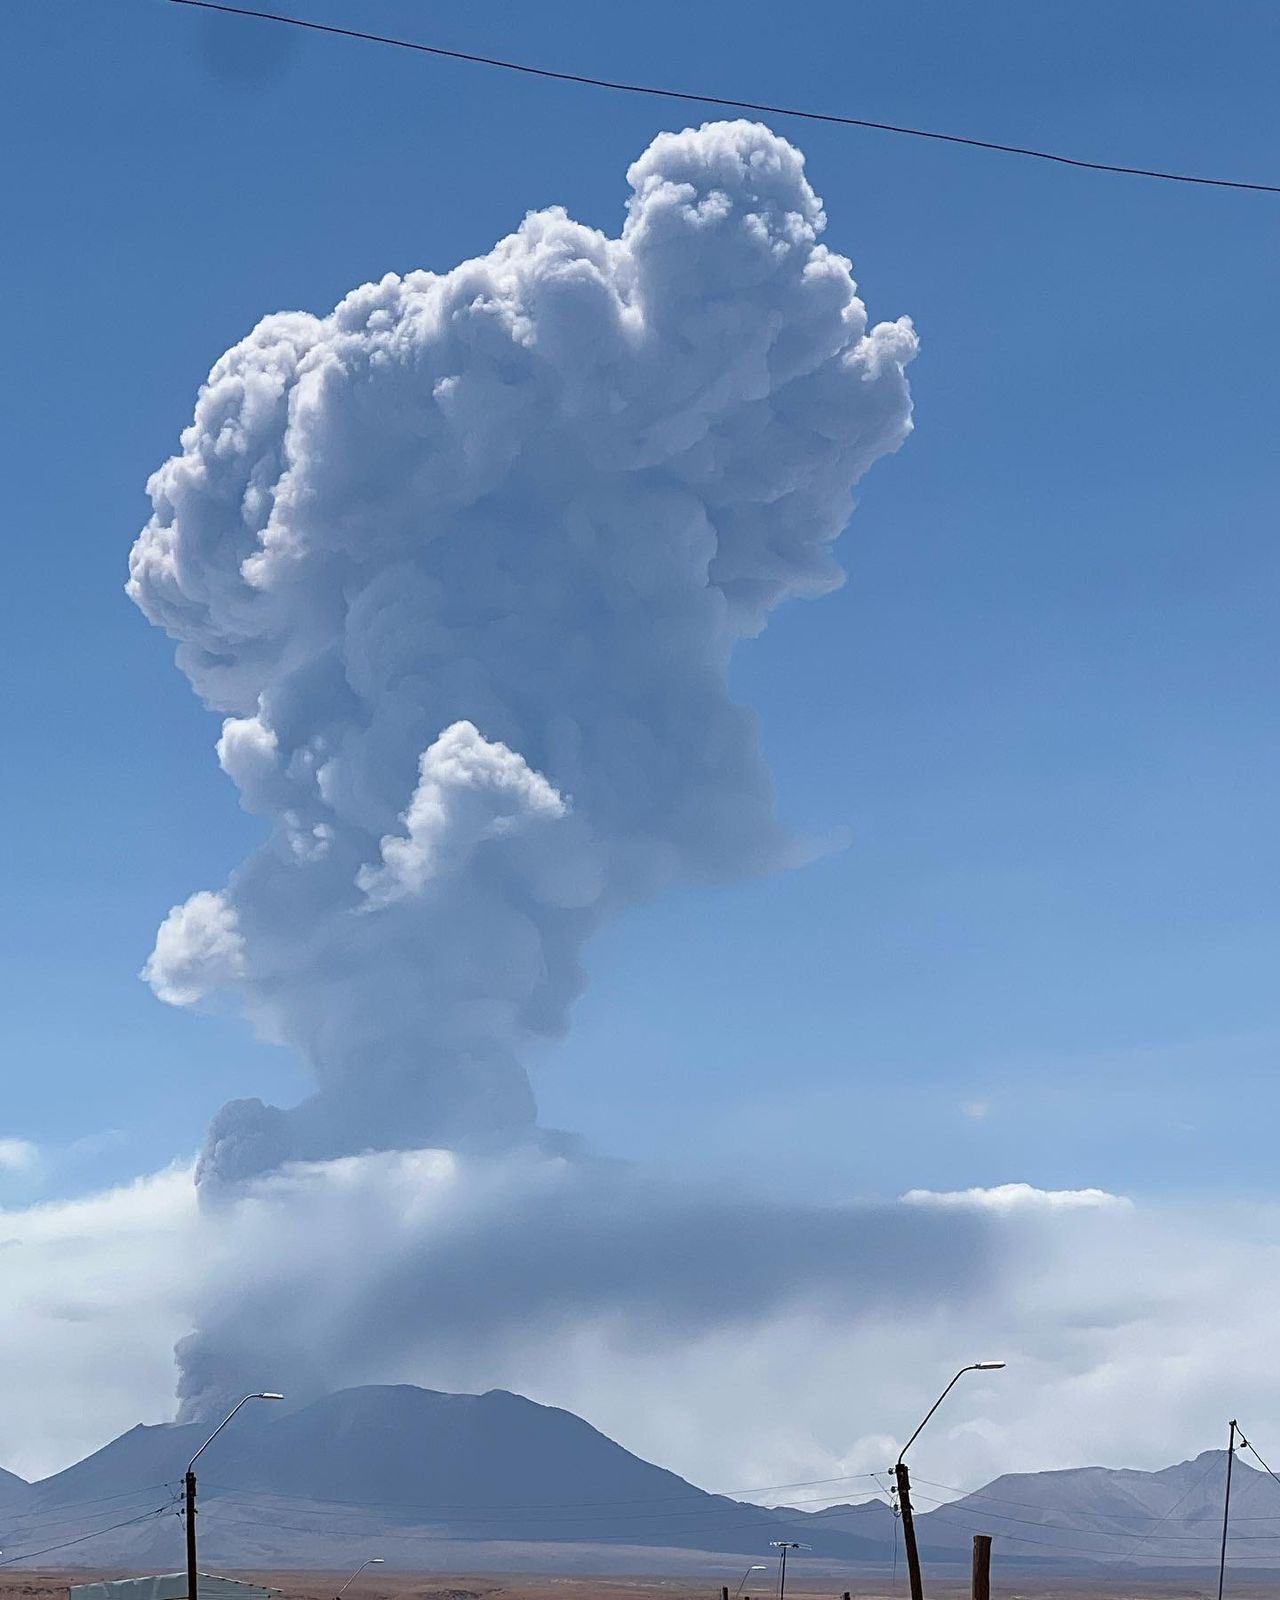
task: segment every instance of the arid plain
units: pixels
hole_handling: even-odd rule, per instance
[[[349,1600],[718,1600],[721,1585],[710,1578],[611,1577],[492,1574],[391,1574],[381,1575],[378,1584],[348,1589]],[[1012,1569],[1004,1583],[993,1571],[992,1600],[1177,1600],[1211,1600],[1216,1593],[1216,1574],[1208,1571],[1184,1578],[1141,1581],[1100,1577],[1096,1580],[1052,1578]],[[896,1584],[873,1578],[826,1579],[799,1573],[794,1580],[788,1572],[787,1594],[794,1600],[837,1600],[846,1591],[859,1600],[906,1600],[905,1573]],[[79,1570],[72,1572],[10,1572],[0,1577],[0,1600],[65,1600],[70,1585],[125,1573]],[[323,1573],[244,1572],[229,1574],[279,1588],[285,1600],[332,1600],[345,1575]],[[1231,1580],[1234,1600],[1261,1600],[1278,1592],[1277,1576],[1258,1573]],[[928,1600],[966,1600],[969,1585],[958,1576],[927,1584]],[[761,1596],[775,1596],[774,1583],[756,1592]]]

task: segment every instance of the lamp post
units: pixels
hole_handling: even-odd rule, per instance
[[[367,1560],[357,1567],[339,1591],[335,1600],[341,1600],[341,1597],[359,1574],[369,1566],[376,1564],[384,1564],[384,1558],[374,1557]]]
[[[779,1551],[780,1565],[778,1596],[778,1600],[785,1600],[785,1587],[787,1556],[789,1550],[799,1550],[807,1547],[795,1541],[770,1541],[771,1546]]]
[[[738,1600],[741,1595],[747,1580],[751,1572],[758,1570],[767,1570],[766,1564],[753,1564],[748,1567],[734,1593],[734,1600]]]
[[[187,1575],[187,1600],[198,1600],[198,1579],[195,1517],[196,1513],[196,1476],[194,1470],[195,1463],[217,1436],[248,1401],[256,1399],[279,1400],[284,1396],[274,1392],[256,1392],[245,1396],[239,1401],[195,1453],[188,1464],[184,1479],[184,1487]]]
[[[990,1371],[1002,1369],[1006,1363],[1002,1361],[980,1361],[962,1367],[951,1380],[902,1448],[894,1468],[908,1565],[911,1600],[923,1600],[922,1580],[912,1512],[908,1470],[904,1459],[906,1453],[954,1386],[965,1373],[972,1371]]]

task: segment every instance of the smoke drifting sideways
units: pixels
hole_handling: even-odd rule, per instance
[[[132,551],[128,593],[177,643],[177,661],[205,703],[226,715],[217,753],[247,809],[269,820],[269,837],[220,890],[196,892],[162,924],[144,974],[160,999],[183,1006],[229,991],[261,1035],[294,1048],[311,1068],[316,1090],[294,1109],[234,1101],[216,1116],[197,1175],[206,1204],[293,1164],[431,1146],[477,1155],[557,1147],[540,1129],[521,1054],[534,1040],[562,1035],[582,984],[581,949],[604,919],[671,886],[729,880],[786,864],[793,848],[777,817],[753,717],[729,695],[730,654],[787,596],[820,596],[843,578],[831,548],[850,517],[855,483],[910,431],[906,367],[917,347],[909,320],[870,326],[847,260],[818,242],[826,221],[797,150],[762,126],[735,121],[659,136],[627,173],[632,192],[620,238],[575,223],[559,207],[532,213],[488,254],[445,273],[413,272],[354,289],[329,316],[273,314],[215,364],[176,454],[149,481],[154,513]]]
[[[961,1326],[1008,1285],[1011,1229],[975,1208],[946,1209],[901,1202],[824,1206],[730,1193],[628,1164],[525,1147],[495,1158],[444,1150],[390,1151],[289,1166],[238,1185],[235,1203],[200,1209],[196,1233],[203,1255],[196,1331],[178,1343],[182,1416],[208,1418],[257,1384],[278,1383],[294,1401],[351,1384],[413,1381],[450,1389],[517,1388],[569,1406],[583,1398],[588,1367],[611,1370],[636,1411],[649,1403],[642,1371],[668,1388],[675,1364],[711,1347],[781,1364],[793,1379],[798,1349],[809,1359],[891,1325]],[[704,1380],[684,1397],[691,1408],[708,1402]]]

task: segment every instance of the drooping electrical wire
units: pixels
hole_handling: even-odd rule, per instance
[[[942,131],[735,97],[606,78],[545,67],[297,17],[228,4],[218,0],[169,0],[170,4],[237,17],[254,18],[325,35],[393,47],[443,59],[488,67],[529,77],[616,92],[766,114],[836,126],[857,128],[1019,157],[1100,173],[1137,177],[1189,185],[1280,195],[1280,184],[1231,179],[1092,160],[1053,151]]]
[[[1270,1467],[1250,1441],[1241,1434],[1242,1445],[1253,1455],[1271,1478],[1280,1484],[1280,1477]]]
[[[172,1509],[176,1501],[172,1500],[139,1515],[65,1541],[33,1550],[24,1550],[0,1561],[0,1568],[30,1561],[38,1557],[78,1545],[108,1533],[134,1525],[165,1514]]]

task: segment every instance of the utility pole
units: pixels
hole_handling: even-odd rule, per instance
[[[196,1528],[196,1486],[195,1463],[217,1436],[248,1401],[254,1399],[277,1400],[284,1398],[281,1394],[273,1392],[256,1392],[245,1396],[240,1400],[194,1454],[187,1466],[184,1478],[187,1572],[187,1600],[198,1600],[198,1582]]]
[[[1218,1600],[1222,1600],[1223,1594],[1228,1533],[1229,1506],[1232,1476],[1232,1468],[1238,1428],[1237,1422],[1233,1419],[1230,1424],[1229,1446],[1225,1489],[1219,1578],[1217,1595]]]
[[[196,1516],[196,1477],[194,1471],[188,1466],[184,1480],[185,1525],[186,1545],[187,1587],[188,1600],[198,1600],[197,1550],[195,1520]]]
[[[897,1487],[909,1570],[911,1600],[923,1600],[922,1580],[910,1497],[909,1478],[905,1460],[905,1455],[958,1381],[967,1373],[973,1371],[987,1372],[1004,1369],[1005,1361],[986,1360],[967,1364],[954,1375],[901,1450],[893,1470]]]
[[[798,1550],[806,1547],[795,1541],[770,1541],[772,1546],[779,1550],[780,1562],[778,1600],[785,1600],[785,1590],[787,1555],[789,1550]]]
[[[915,1534],[908,1470],[905,1460],[899,1459],[894,1468],[908,1567],[911,1600],[923,1600],[922,1576]]]

